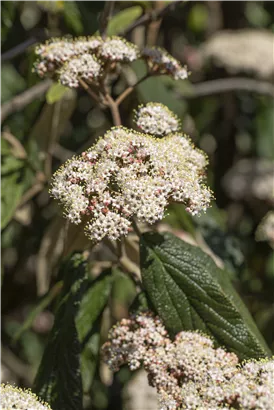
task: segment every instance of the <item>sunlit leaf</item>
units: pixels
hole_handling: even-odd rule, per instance
[[[46,100],[48,104],[52,104],[60,100],[68,90],[68,88],[58,83],[53,83],[50,87],[46,94]]]
[[[134,6],[125,9],[115,14],[109,23],[107,30],[108,35],[116,35],[121,32],[122,32],[142,14],[142,7],[140,6]]]
[[[230,350],[236,352],[242,359],[263,357],[269,353],[268,349],[249,313],[231,284],[226,272],[219,269],[215,264],[212,259],[198,248],[188,244],[169,233],[160,234],[148,233],[142,236],[140,248],[141,252],[141,267],[143,282],[150,301],[170,332],[174,335],[182,330],[200,330],[214,337],[217,343],[225,346]]]

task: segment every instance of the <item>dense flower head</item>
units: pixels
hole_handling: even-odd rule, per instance
[[[139,106],[135,113],[135,117],[134,120],[136,124],[141,131],[149,134],[162,136],[167,135],[180,129],[180,123],[178,117],[164,105],[160,103],[156,103],[152,102],[145,105]]]
[[[206,209],[209,205],[212,196],[211,192],[203,183],[204,170],[208,160],[203,153],[195,148],[187,137],[180,134],[173,134],[161,139],[148,135],[139,133],[123,127],[114,127],[91,148],[64,164],[55,174],[53,178],[51,193],[64,207],[66,217],[73,223],[79,224],[85,215],[85,220],[89,220],[86,226],[86,233],[93,241],[99,241],[106,236],[114,240],[129,232],[132,218],[135,217],[140,221],[151,224],[163,218],[166,206],[171,202],[180,202],[186,205],[186,209],[191,213],[195,214]]]
[[[149,69],[152,73],[157,74],[163,74],[170,75],[173,79],[177,80],[182,79],[186,79],[188,76],[188,72],[186,66],[183,66],[173,57],[165,50],[159,47],[152,47],[150,48],[145,48],[142,52],[142,56],[146,61]]]
[[[98,76],[98,70],[110,69],[106,62],[115,62],[124,63],[136,60],[139,56],[139,50],[137,46],[117,36],[109,37],[104,40],[99,36],[93,36],[89,37],[79,37],[75,39],[65,38],[60,38],[52,39],[44,44],[37,46],[35,50],[38,59],[33,68],[41,78],[47,75],[51,77],[55,76],[60,79],[63,84],[75,88],[77,81],[75,81],[76,74],[82,70],[87,73],[92,80]]]
[[[74,88],[79,86],[79,79],[83,79],[88,83],[94,81],[98,79],[101,73],[101,65],[99,61],[93,56],[86,53],[72,59],[61,68],[59,72],[59,79],[62,85]]]
[[[1,410],[10,410],[14,409],[23,410],[51,410],[48,404],[41,401],[39,399],[36,395],[29,390],[24,390],[20,388],[7,384],[1,384],[0,390],[1,404]]]
[[[102,41],[100,37],[93,36],[95,37],[79,37],[77,41],[69,38],[60,38],[52,39],[44,44],[40,44],[40,45],[36,47],[35,52],[38,57],[38,60],[35,64],[34,68],[37,73],[40,77],[44,77],[46,75],[52,75],[67,62],[74,58],[87,53],[94,53],[99,47]]]
[[[142,366],[147,372],[149,384],[157,389],[159,405],[159,409],[164,410],[188,409],[193,410],[241,409],[246,410],[271,410],[274,398],[274,387],[273,383],[274,371],[274,360],[269,361],[249,362],[240,365],[237,356],[220,348],[215,349],[212,340],[207,336],[194,332],[180,332],[173,342],[169,337],[160,319],[148,313],[133,315],[128,319],[124,319],[110,330],[109,339],[102,348],[103,358],[113,371],[117,371],[122,365],[127,364],[131,370],[136,370]]]
[[[127,41],[122,38],[117,36],[109,37],[102,43],[100,50],[100,58],[115,62],[131,62],[135,60],[139,57],[139,50],[137,46]]]

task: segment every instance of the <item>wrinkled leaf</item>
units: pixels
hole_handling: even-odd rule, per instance
[[[226,272],[221,270],[214,264],[213,260],[199,249],[186,243],[169,233],[160,234],[148,233],[142,236],[140,247],[141,255],[141,267],[144,286],[155,309],[164,322],[168,330],[174,335],[182,330],[201,330],[214,337],[217,343],[225,346],[239,355],[242,359],[263,357],[269,353],[268,349],[254,322],[246,308],[232,286]]]
[[[122,32],[138,18],[141,16],[142,12],[142,7],[138,5],[136,6],[130,7],[117,13],[117,14],[113,16],[109,23],[107,31],[108,35],[116,35],[121,32]]]
[[[68,88],[58,83],[53,83],[50,87],[46,94],[46,100],[48,104],[52,104],[60,100],[63,96],[68,90]]]
[[[82,401],[82,383],[80,367],[80,362],[81,344],[77,333],[76,324],[76,318],[82,298],[88,285],[87,264],[81,253],[76,253],[63,263],[59,276],[63,277],[64,283],[57,309],[54,323],[35,381],[35,390],[39,396],[49,403],[54,410],[80,410],[83,408]]]

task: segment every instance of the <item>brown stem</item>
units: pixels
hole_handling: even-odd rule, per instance
[[[152,74],[148,73],[146,75],[137,81],[134,85],[130,86],[117,98],[115,102],[117,105],[118,106],[122,103],[127,96],[130,95],[135,88],[137,86],[145,80],[150,77],[150,75]]]
[[[199,83],[193,84],[190,90],[184,93],[178,91],[178,95],[186,99],[192,99],[199,98],[205,96],[224,93],[231,91],[243,91],[254,92],[260,94],[268,95],[274,98],[274,86],[270,82],[257,80],[243,77],[236,77],[232,78],[226,78],[207,81]]]
[[[112,115],[114,125],[116,126],[120,126],[121,124],[121,119],[120,114],[117,103],[113,99],[107,92],[105,95],[106,102],[109,107]]]
[[[170,3],[162,9],[157,11],[153,10],[150,12],[145,14],[138,19],[130,25],[123,31],[118,34],[123,36],[127,35],[132,32],[135,28],[141,25],[146,25],[152,21],[156,21],[161,18],[171,10],[173,10],[179,5],[183,3],[183,1],[175,1]]]
[[[98,96],[88,85],[84,80],[80,78],[79,81],[80,84],[85,91],[91,96],[93,100],[95,100],[96,103],[100,103],[100,100]]]
[[[105,40],[107,33],[107,27],[110,19],[113,12],[115,1],[109,1],[105,3],[104,9],[100,17],[99,24],[99,32],[102,38]]]
[[[14,112],[17,112],[23,109],[27,105],[36,99],[41,97],[49,88],[52,83],[51,79],[47,79],[39,83],[27,90],[16,96],[9,101],[5,103],[1,106],[1,122],[3,122],[6,118],[8,116]]]
[[[13,48],[7,51],[2,54],[1,59],[2,63],[9,60],[14,58],[23,53],[24,53],[27,48],[37,43],[37,42],[41,42],[45,41],[48,37],[48,36],[44,30],[42,31],[38,31],[35,35],[24,41],[18,45],[17,45]]]

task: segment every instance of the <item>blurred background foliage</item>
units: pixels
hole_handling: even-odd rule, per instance
[[[160,19],[132,29],[131,25],[136,19],[164,8],[169,2],[129,1],[117,2],[108,29],[109,34],[125,34],[126,38],[140,46],[149,45],[160,45],[188,67],[192,73],[190,80],[175,83],[166,77],[149,79],[140,85],[120,107],[124,126],[132,126],[132,111],[139,103],[153,101],[163,102],[180,117],[184,130],[209,156],[209,182],[215,194],[216,201],[207,213],[198,218],[187,215],[181,206],[173,205],[158,229],[171,230],[181,237],[206,249],[227,271],[251,312],[264,337],[274,351],[274,252],[268,242],[255,242],[256,228],[266,213],[273,207],[274,171],[273,167],[274,153],[273,133],[274,129],[274,66],[273,62],[274,28],[274,2],[236,2],[202,1],[180,2]],[[2,194],[2,380],[16,383],[22,386],[31,386],[40,361],[53,320],[55,301],[60,289],[56,271],[62,253],[64,236],[67,228],[58,208],[48,193],[51,175],[66,159],[88,147],[112,125],[110,113],[95,105],[83,90],[69,90],[45,80],[41,81],[32,70],[35,44],[52,37],[92,35],[97,32],[99,15],[104,6],[104,1],[2,1],[1,5],[2,63]],[[127,369],[120,371],[110,387],[110,375],[103,365],[94,362],[85,368],[84,389],[86,393],[85,407],[94,409],[121,408],[121,390],[131,377]],[[116,270],[101,331],[104,339],[109,325],[127,314],[128,308],[135,296],[135,288],[126,275]],[[138,60],[123,69],[119,78],[113,81],[113,96],[119,95],[128,84],[132,84],[144,73],[144,65]],[[99,248],[92,262],[92,275],[96,275],[112,255]],[[98,351],[98,331],[94,334],[88,355]],[[77,242],[73,247],[81,250],[82,242]]]

